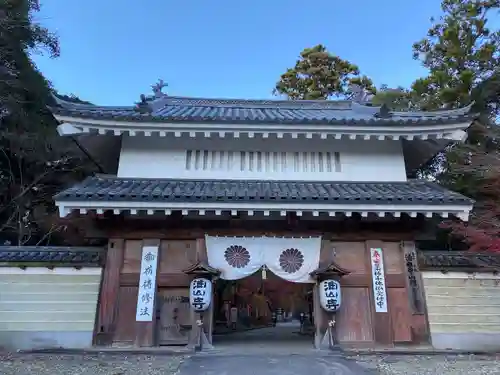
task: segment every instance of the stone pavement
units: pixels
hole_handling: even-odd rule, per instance
[[[179,375],[230,375],[234,374],[243,375],[293,375],[312,374],[316,375],[329,374],[349,375],[354,374],[377,374],[371,370],[357,364],[355,360],[346,359],[345,356],[327,351],[318,351],[313,348],[313,337],[304,335],[300,335],[298,322],[281,323],[276,326],[251,331],[241,332],[214,337],[215,349],[209,352],[196,354],[181,365]]]
[[[254,352],[247,354],[212,354],[196,355],[183,362],[179,369],[178,375],[255,375],[347,375],[351,374],[406,375],[500,375],[500,362],[498,357],[492,356],[457,355],[428,355],[424,356],[404,355],[374,355],[350,356],[337,356],[320,352],[303,354],[258,354]]]
[[[341,356],[325,355],[304,355],[296,354],[288,355],[284,354],[272,355],[260,355],[252,353],[251,355],[197,355],[192,357],[180,366],[179,375],[231,375],[235,374],[242,375],[302,375],[306,374],[323,375],[350,375],[377,374],[377,372],[359,365],[353,360],[346,359]]]

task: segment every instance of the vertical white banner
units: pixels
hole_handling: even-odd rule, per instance
[[[153,317],[156,288],[156,281],[158,258],[158,246],[143,246],[142,253],[139,285],[138,288],[138,295],[136,313],[136,321],[152,321]]]
[[[388,312],[387,303],[387,299],[384,266],[382,248],[371,248],[371,256],[372,274],[373,290],[375,306],[375,312]]]

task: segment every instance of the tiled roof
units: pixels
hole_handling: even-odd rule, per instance
[[[494,254],[471,252],[443,251],[419,251],[418,256],[418,262],[421,270],[459,271],[494,271],[496,272],[500,270],[500,255]]]
[[[406,124],[423,125],[438,125],[472,121],[476,116],[468,114],[471,107],[452,110],[429,112],[395,112],[383,111],[381,107],[373,107],[359,104],[348,101],[332,101],[328,100],[314,101],[262,100],[216,99],[172,97],[166,95],[145,103],[142,112],[135,106],[121,107],[111,107],[87,105],[71,103],[58,100],[59,106],[51,108],[54,114],[63,116],[109,120],[140,122],[199,123],[263,124],[332,125],[382,125],[386,126]]]
[[[156,202],[227,203],[275,203],[348,204],[400,204],[411,205],[472,204],[471,200],[459,194],[445,189],[436,184],[421,180],[413,180],[406,182],[323,182],[264,181],[206,180],[145,179],[118,178],[111,176],[97,176],[88,178],[82,182],[58,194],[54,199],[59,202],[70,201]]]
[[[31,264],[42,264],[60,266],[99,266],[103,264],[104,250],[100,248],[57,247],[31,246],[16,247],[15,246],[0,246],[0,266],[3,263],[9,263],[24,264],[28,266]]]

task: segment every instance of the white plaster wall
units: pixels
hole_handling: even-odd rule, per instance
[[[422,272],[425,291],[432,346],[437,349],[500,351],[500,276],[489,273],[480,273],[470,274],[462,272],[451,272],[444,274],[437,271]]]
[[[56,268],[52,270],[41,267],[34,267],[24,270],[12,267],[0,267],[0,347],[13,349],[62,348],[80,348],[91,347],[101,275],[101,270],[97,268],[83,268],[79,270],[72,268]]]
[[[406,181],[406,174],[401,142],[389,140],[384,141],[370,140],[336,140],[276,138],[261,139],[234,138],[207,138],[199,139],[183,137],[125,137],[123,139],[118,171],[118,177],[139,178],[221,179],[303,180],[340,181]],[[187,150],[202,150],[201,154],[212,155],[212,151],[219,153],[224,150],[226,156],[231,151],[233,152],[232,169],[204,164],[206,168],[188,169],[186,165]],[[277,155],[280,166],[267,168],[241,168],[240,151],[267,153]],[[300,159],[301,168],[297,169],[297,159],[293,159],[296,153],[304,154],[305,153],[338,154],[339,168],[325,168],[312,165],[302,168],[304,163],[311,163],[311,158]]]

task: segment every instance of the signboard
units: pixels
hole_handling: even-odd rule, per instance
[[[198,312],[206,311],[209,307],[211,302],[212,294],[212,285],[211,281],[205,278],[195,278],[190,285],[190,304],[193,309]]]
[[[157,263],[158,257],[158,246],[145,246],[142,250],[140,277],[138,291],[138,296],[136,312],[136,321],[152,321],[153,316],[156,288]]]
[[[425,304],[422,292],[421,279],[418,267],[417,256],[413,242],[405,242],[403,246],[404,252],[404,257],[406,266],[407,274],[407,283],[409,292],[412,311],[414,313],[422,314],[425,313]]]
[[[328,312],[334,312],[338,310],[341,304],[341,290],[340,283],[335,280],[325,280],[319,283],[319,289],[320,303],[323,309]]]
[[[370,248],[371,254],[372,276],[373,288],[375,307],[375,312],[388,312],[387,303],[387,299],[384,268],[382,249],[378,248]]]

